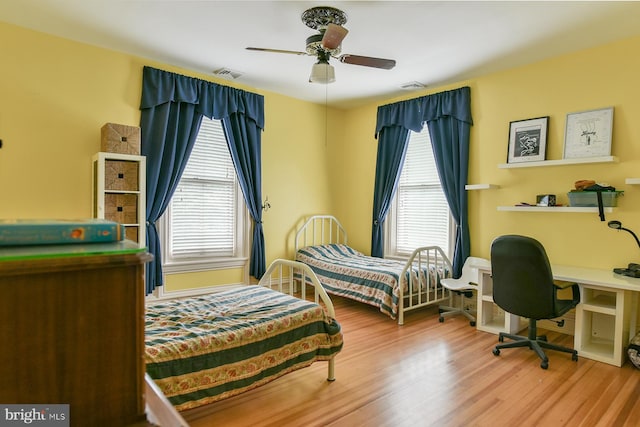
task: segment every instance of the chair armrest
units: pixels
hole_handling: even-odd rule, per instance
[[[580,301],[580,293],[579,286],[576,282],[566,281],[554,280],[554,286],[559,293],[566,289],[571,288],[572,296],[571,300],[573,305],[577,305]]]

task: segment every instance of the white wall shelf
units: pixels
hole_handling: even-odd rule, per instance
[[[465,185],[465,189],[468,190],[478,190],[493,189],[497,189],[501,187],[499,185],[491,184],[467,184],[469,185]]]
[[[553,207],[533,206],[498,206],[497,210],[500,211],[529,212],[542,212],[565,213],[598,213],[598,207],[571,207],[557,206]],[[603,207],[604,212],[609,213],[614,212],[614,208],[610,207]]]
[[[602,157],[579,158],[570,159],[550,160],[530,162],[499,164],[498,167],[502,169],[534,167],[555,166],[562,166],[578,164],[610,163],[618,162],[618,158],[613,156],[600,156]]]
[[[629,185],[640,185],[640,178],[626,178],[625,183]]]

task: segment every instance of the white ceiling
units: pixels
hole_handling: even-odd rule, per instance
[[[234,81],[258,89],[279,93],[304,100],[347,108],[407,93],[401,86],[412,81],[431,86],[439,86],[640,34],[640,2],[589,1],[585,2],[535,1],[312,1],[114,0],[2,0],[0,4],[0,20],[20,26],[208,74],[217,69],[226,68],[243,74]],[[346,12],[348,19],[344,26],[350,31],[342,44],[342,53],[395,59],[398,64],[391,71],[334,62],[337,81],[329,85],[310,84],[308,79],[315,57],[247,51],[248,46],[304,51],[306,38],[316,32],[303,24],[300,18],[303,11],[313,6],[334,6]]]

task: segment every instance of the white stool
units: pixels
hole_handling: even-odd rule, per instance
[[[461,314],[467,317],[470,321],[471,326],[476,326],[476,319],[469,310],[465,309],[466,298],[473,298],[473,292],[478,290],[477,281],[478,283],[478,267],[490,267],[490,261],[484,258],[468,257],[463,265],[461,277],[457,279],[450,278],[442,279],[441,284],[446,288],[450,290],[450,304],[453,304],[453,300],[454,294],[459,295],[459,307],[447,306],[439,306],[439,322],[444,322],[444,317],[450,315]]]

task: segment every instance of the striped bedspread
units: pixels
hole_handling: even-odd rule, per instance
[[[404,261],[386,259],[367,256],[346,245],[340,244],[327,244],[301,248],[296,255],[296,260],[309,265],[315,273],[328,293],[356,300],[379,308],[380,311],[395,319],[398,313],[399,293],[399,282],[403,287],[403,293],[407,294],[407,280],[406,276],[400,283],[399,278],[406,264]],[[415,266],[412,272],[416,280],[419,276],[423,291],[428,279],[433,286],[438,283],[439,273],[433,269],[422,268],[420,272]]]
[[[260,286],[248,286],[237,289],[196,297],[159,303],[146,307],[146,370],[177,410],[186,410],[232,396],[256,387],[290,372],[310,365],[315,361],[329,359],[342,348],[343,341],[339,324],[326,316],[324,310],[318,305]]]

